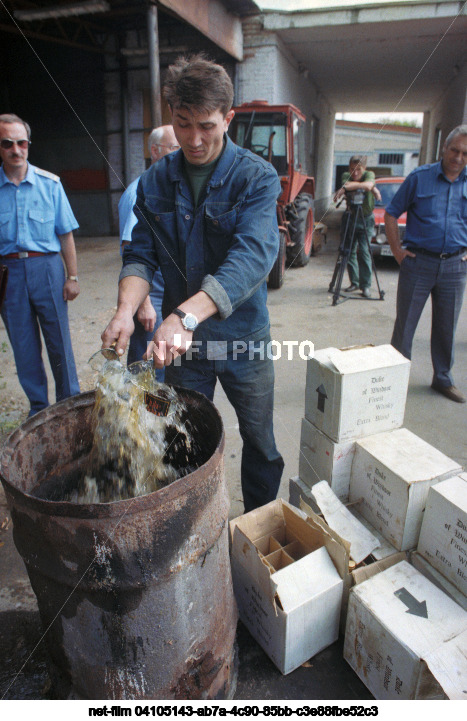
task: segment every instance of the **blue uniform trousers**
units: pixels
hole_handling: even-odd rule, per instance
[[[42,358],[42,348],[39,324],[43,334],[56,388],[56,400],[59,401],[80,392],[71,342],[68,320],[67,304],[63,299],[63,288],[65,276],[62,260],[58,253],[23,259],[5,259],[1,261],[9,267],[8,285],[4,304],[1,313],[13,350],[19,381],[30,402],[30,416],[49,405],[48,399],[47,378]]]
[[[182,357],[180,367],[172,365],[166,368],[166,382],[199,391],[205,395],[212,401],[217,377],[237,415],[243,446],[241,466],[241,480],[245,512],[265,504],[275,499],[279,488],[284,462],[275,445],[273,428],[274,376],[273,360],[266,358],[262,361],[257,354],[250,359],[247,352],[233,358],[231,354],[224,360],[213,360]]]
[[[407,256],[403,259],[400,269],[397,297],[397,314],[391,344],[407,358],[411,359],[412,343],[416,328],[427,299],[431,294],[432,304],[431,353],[434,372],[433,381],[442,386],[454,385],[453,378],[450,372],[454,362],[454,344],[455,332],[462,305],[467,275],[467,261],[461,261],[461,254],[444,260],[419,254],[414,258]]]
[[[135,329],[130,339],[127,360],[128,365],[134,362],[141,360],[147,348],[147,344],[152,340],[155,332],[162,322],[162,302],[164,290],[164,285],[162,276],[159,270],[154,273],[154,274],[149,294],[151,302],[157,314],[156,324],[152,332],[147,332],[137,318],[137,313],[133,318],[135,325]],[[165,373],[165,369],[156,369],[156,377],[159,382],[164,382]]]

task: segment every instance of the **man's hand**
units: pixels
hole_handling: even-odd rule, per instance
[[[110,348],[113,343],[119,356],[123,355],[130,337],[134,331],[133,315],[131,309],[127,310],[119,309],[104,331],[101,336],[102,342],[102,348]]]
[[[63,287],[63,297],[64,301],[71,301],[75,299],[80,293],[80,289],[78,281],[70,280],[72,279],[67,278]]]
[[[334,202],[336,202],[341,199],[344,195],[345,194],[345,190],[342,186],[334,195]]]
[[[412,257],[416,257],[416,254],[406,249],[399,245],[393,252],[394,257],[400,266],[405,257],[407,256]]]
[[[124,353],[130,337],[134,331],[134,326],[133,317],[139,307],[144,301],[148,295],[149,289],[149,282],[137,276],[127,276],[120,280],[119,285],[118,305],[116,313],[102,334],[101,337],[103,344],[102,348],[108,348],[115,343],[117,352],[120,356]]]
[[[377,201],[381,201],[382,199],[381,193],[376,185],[374,185],[371,191],[373,195]]]
[[[157,314],[151,302],[149,294],[145,300],[138,309],[137,313],[137,317],[139,321],[144,328],[148,332],[153,332],[157,317]]]
[[[386,234],[392,252],[399,265],[400,265],[406,256],[413,257],[417,255],[401,246],[397,219],[385,212],[384,218]]]
[[[185,353],[192,343],[193,332],[185,330],[178,316],[174,314],[170,314],[157,329],[152,342],[148,344],[147,352],[143,357],[147,359],[153,358],[155,368],[162,368],[171,364],[176,357]]]

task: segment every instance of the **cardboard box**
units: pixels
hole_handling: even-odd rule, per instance
[[[444,576],[467,597],[467,482],[458,476],[441,482],[429,489],[418,545],[418,552],[427,559],[431,565]]]
[[[300,452],[299,461],[299,478],[310,487],[323,480],[327,481],[337,496],[344,502],[348,500],[351,468],[355,449],[355,440],[338,443],[334,441],[305,418],[303,418],[301,428]]]
[[[301,501],[303,500],[315,513],[319,514],[320,511],[313,497],[311,488],[306,484],[297,476],[296,476],[289,479],[289,504],[297,508],[301,508]]]
[[[403,422],[410,368],[410,362],[390,345],[374,346],[369,345],[344,349],[331,348],[315,351],[314,356],[307,361],[307,374],[305,398],[305,416],[310,422],[334,441],[342,442],[401,427]]]
[[[465,655],[465,642],[467,627],[467,613],[452,601],[406,561],[402,561],[353,587],[350,593],[344,649],[344,657],[376,699],[433,699],[440,698],[467,699],[467,659]]]
[[[234,590],[241,620],[283,674],[291,672],[311,657],[337,640],[343,591],[343,577],[348,569],[348,553],[332,536],[305,520],[302,513],[279,499],[231,521],[231,556]]]
[[[312,493],[319,508],[328,526],[334,530],[340,537],[345,539],[350,545],[350,558],[357,564],[365,560],[379,545],[379,541],[371,531],[361,523],[341,501],[336,496],[325,480],[313,486]]]
[[[431,566],[429,562],[420,554],[416,551],[410,551],[410,563],[427,578],[431,582],[446,594],[450,599],[454,601],[466,611],[467,611],[467,597],[445,578],[441,573]]]
[[[354,461],[352,467],[349,494],[350,503],[360,501],[356,508],[397,550],[407,550],[416,547],[429,488],[439,481],[457,474],[462,469],[457,462],[451,459],[406,429],[402,428],[362,439],[356,442]]]

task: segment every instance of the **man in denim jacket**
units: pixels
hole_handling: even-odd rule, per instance
[[[158,368],[166,365],[166,382],[201,391],[212,401],[217,377],[236,412],[243,443],[241,474],[245,510],[249,511],[274,499],[277,493],[284,464],[275,444],[273,426],[274,370],[265,348],[270,340],[266,280],[278,253],[279,237],[276,216],[276,200],[281,191],[278,175],[269,163],[234,144],[225,134],[232,119],[233,86],[225,69],[197,55],[189,61],[181,58],[168,69],[164,91],[172,116],[172,124],[181,150],[165,157],[142,175],[138,188],[135,210],[138,222],[133,231],[131,244],[125,251],[119,286],[118,310],[102,336],[104,347],[117,340],[117,352],[123,353],[133,329],[133,314],[145,296],[155,268],[160,266],[165,286],[162,312],[164,319],[146,353]]]

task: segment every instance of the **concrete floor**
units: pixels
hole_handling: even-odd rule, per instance
[[[286,462],[279,495],[287,500],[289,478],[298,474],[300,427],[304,411],[306,361],[299,357],[296,346],[288,359],[286,341],[311,341],[316,348],[339,347],[369,343],[377,345],[389,342],[394,322],[398,267],[390,258],[377,264],[379,281],[386,294],[383,301],[350,300],[332,307],[332,296],[327,292],[336,259],[339,212],[331,211],[325,219],[329,226],[328,242],[306,268],[288,271],[283,288],[269,293],[272,337],[281,343],[282,356],[276,362],[275,428],[277,444]],[[15,549],[5,501],[0,490],[0,699],[38,699],[51,697],[46,667],[46,657],[35,599],[22,562]],[[342,658],[342,639],[312,659],[309,666],[301,668],[285,677],[279,672],[241,624],[238,631],[239,669],[236,699],[371,699],[369,693]],[[116,281],[120,265],[117,240],[110,238],[77,239],[81,295],[70,307],[70,322],[82,389],[91,387],[91,375],[86,361],[100,346],[100,334],[112,314],[116,299]],[[463,465],[467,465],[467,447],[465,436],[467,406],[453,403],[431,390],[431,365],[429,353],[430,310],[427,306],[416,335],[404,426]],[[1,374],[0,429],[4,433],[26,415],[26,404],[15,374],[14,363],[4,328],[0,323]],[[241,444],[235,416],[222,391],[217,389],[215,399],[224,421],[226,437],[225,466],[231,501],[231,518],[243,513],[239,480]],[[467,312],[464,306],[457,334],[455,374],[456,384],[467,393]],[[373,297],[379,297],[374,286]]]

